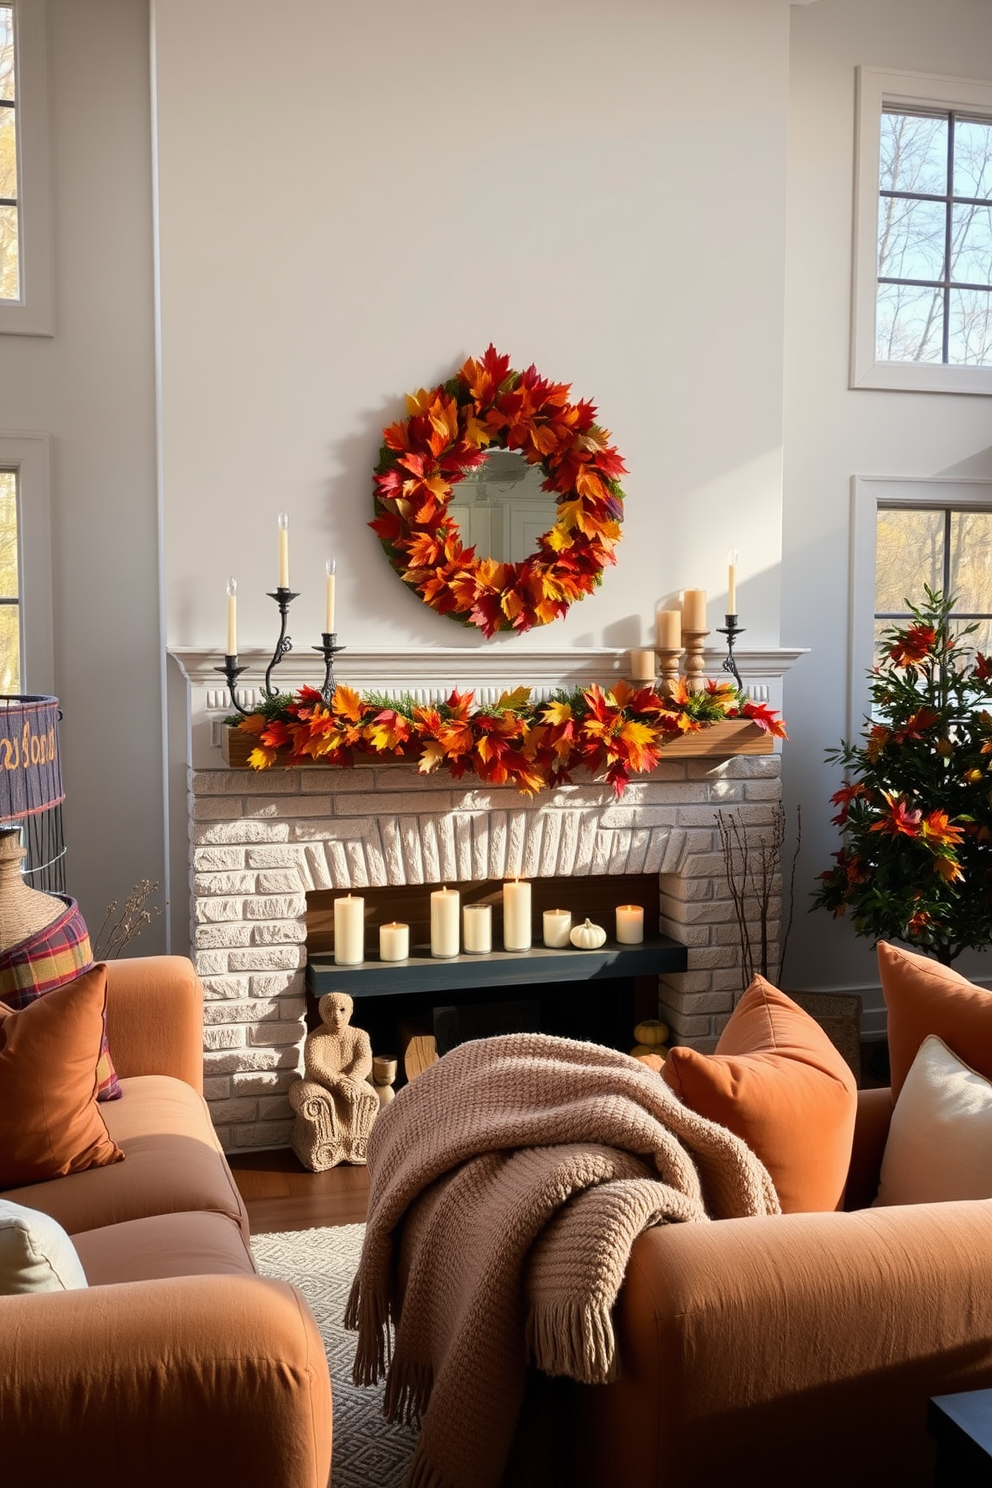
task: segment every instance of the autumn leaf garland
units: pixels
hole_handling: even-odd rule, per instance
[[[730,718],[748,719],[773,736],[786,737],[783,722],[771,709],[748,700],[731,682],[710,683],[693,693],[682,679],[671,696],[619,682],[607,691],[596,686],[572,692],[559,691],[546,703],[533,702],[526,687],[506,693],[493,705],[475,706],[473,693],[453,691],[443,704],[421,705],[408,698],[396,701],[339,685],[327,703],[316,689],[304,687],[297,694],[277,696],[261,710],[234,723],[257,741],[248,762],[255,769],[315,761],[347,768],[368,757],[417,762],[422,773],[432,773],[444,765],[455,779],[470,774],[489,784],[511,784],[526,795],[569,781],[576,767],[606,778],[620,797],[632,774],[648,772],[657,765],[667,742]]]
[[[435,611],[479,628],[488,637],[503,629],[522,632],[564,616],[570,604],[596,589],[620,536],[624,495],[618,480],[626,469],[607,432],[595,423],[595,407],[587,401],[570,402],[570,385],[550,383],[531,366],[521,374],[491,344],[480,360],[470,358],[448,383],[407,396],[408,417],[386,427],[375,476],[375,519],[371,522],[396,573]],[[517,564],[479,557],[473,547],[463,547],[458,526],[448,509],[452,491],[467,471],[484,463],[488,445],[517,451],[545,474],[543,489],[556,495],[556,524],[538,539],[536,551]]]

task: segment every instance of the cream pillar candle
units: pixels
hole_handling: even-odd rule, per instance
[[[341,965],[356,965],[364,962],[364,898],[349,895],[334,900],[334,962]]]
[[[681,648],[681,627],[682,619],[681,612],[677,610],[666,610],[658,613],[656,619],[656,643],[659,650],[677,650]]]
[[[655,675],[655,653],[653,649],[636,649],[630,651],[630,674],[633,681],[654,681]]]
[[[227,656],[237,656],[237,584],[235,578],[230,577],[227,584]]]
[[[543,912],[543,941],[545,946],[551,948],[560,948],[570,946],[570,933],[572,926],[572,917],[569,911],[562,909],[550,909]]]
[[[335,631],[335,610],[336,560],[328,559],[326,563],[326,596],[325,619],[325,633],[332,635]]]
[[[738,551],[732,547],[727,551],[728,575],[728,588],[727,613],[731,615],[737,615],[736,584],[736,568],[738,556]]]
[[[641,944],[644,939],[644,912],[643,907],[634,905],[624,905],[616,907],[616,940],[622,944]]]
[[[707,632],[707,598],[706,591],[701,589],[685,589],[683,593],[682,618],[682,631],[696,632]]]
[[[379,937],[380,959],[385,962],[396,962],[409,958],[409,925],[402,922],[390,922],[380,926]]]
[[[430,897],[431,955],[438,958],[449,958],[458,956],[460,947],[459,921],[460,915],[460,893],[443,887],[432,892]]]
[[[492,913],[490,904],[468,904],[463,908],[463,945],[465,953],[488,954],[492,951]]]
[[[278,519],[278,588],[289,588],[288,516],[287,512],[280,512]]]
[[[532,943],[531,914],[531,884],[518,879],[511,883],[503,883],[504,926],[503,931],[504,950],[530,950]]]

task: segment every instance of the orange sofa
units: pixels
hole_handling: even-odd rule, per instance
[[[252,1260],[246,1212],[202,1100],[202,990],[189,962],[177,956],[111,962],[108,968],[107,1032],[124,1097],[99,1107],[112,1137],[125,1152],[125,1161],[6,1191],[2,1197],[52,1215],[71,1235],[90,1286],[84,1290],[0,1297],[0,1453],[8,1480],[71,1484],[120,1480],[152,1488],[232,1482],[276,1488],[327,1488],[331,1455],[331,1391],[323,1343],[305,1301],[287,1284],[257,1276]]]
[[[893,1106],[890,1090],[861,1091],[846,1210],[650,1228],[633,1247],[615,1318],[624,1377],[606,1386],[576,1386],[572,1398],[570,1485],[587,1488],[614,1482],[628,1488],[711,1488],[719,1483],[769,1488],[881,1487],[928,1488],[933,1483],[934,1445],[925,1428],[929,1396],[992,1385],[992,1199],[871,1209]]]

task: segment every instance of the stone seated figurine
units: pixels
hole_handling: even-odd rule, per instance
[[[304,1076],[290,1087],[287,1097],[296,1114],[291,1140],[294,1152],[305,1166],[316,1173],[342,1163],[365,1164],[367,1140],[380,1105],[379,1097],[367,1078],[374,1066],[368,1033],[348,1026],[353,1009],[353,998],[342,992],[329,992],[319,999],[318,1007],[323,1026],[308,1033],[304,1045]]]

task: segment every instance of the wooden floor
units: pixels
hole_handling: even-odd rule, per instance
[[[248,1209],[252,1234],[259,1234],[365,1222],[368,1194],[367,1168],[342,1165],[316,1175],[305,1169],[290,1149],[228,1155],[235,1180]]]

